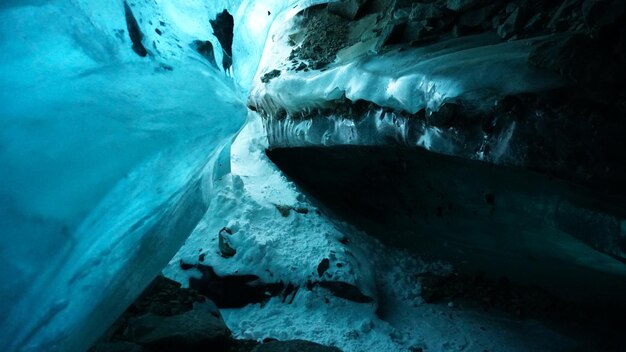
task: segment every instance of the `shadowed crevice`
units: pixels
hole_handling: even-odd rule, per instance
[[[232,65],[232,50],[234,31],[234,20],[232,15],[227,10],[223,10],[223,12],[219,13],[214,20],[210,20],[210,23],[213,29],[213,33],[221,44],[224,53],[222,61],[222,66],[226,72]]]

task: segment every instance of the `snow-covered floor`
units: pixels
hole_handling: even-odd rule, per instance
[[[570,350],[576,345],[574,341],[537,321],[513,319],[503,314],[486,313],[453,301],[442,304],[426,304],[421,297],[417,275],[425,272],[444,273],[452,269],[444,263],[427,263],[399,249],[389,248],[346,224],[334,222],[311,203],[265,156],[264,149],[267,144],[260,119],[253,113],[231,148],[232,174],[224,177],[218,197],[214,199],[204,219],[164,271],[166,275],[186,284],[193,270],[182,271],[179,262],[197,263],[199,254],[206,253],[203,264],[213,266],[219,275],[253,274],[268,282],[289,282],[302,286],[291,303],[284,303],[282,298],[276,297],[263,304],[251,304],[241,309],[223,309],[222,314],[236,337],[261,340],[268,337],[282,339],[303,339],[336,346],[347,352],[368,351],[415,351],[421,348],[426,351],[540,351]],[[365,293],[377,298],[376,303],[357,303],[333,296],[330,292],[318,287],[308,290],[303,287],[308,280],[318,280],[316,268],[322,258],[331,258],[330,276],[334,279],[353,283]],[[218,233],[224,225],[234,229],[230,244],[238,251],[235,256],[227,259],[219,256]],[[275,205],[284,205],[309,209],[307,215],[293,211],[286,217],[282,216]],[[348,238],[347,245],[341,243],[343,238]]]

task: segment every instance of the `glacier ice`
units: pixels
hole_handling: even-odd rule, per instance
[[[176,259],[195,256],[196,245],[205,245],[207,232],[214,233],[228,214],[247,222],[240,226],[235,219],[227,224],[253,235],[235,238],[245,249],[242,261],[219,263],[221,270],[243,270],[266,276],[256,265],[259,258],[267,266],[284,264],[271,261],[276,256],[286,256],[296,268],[283,278],[304,281],[317,274],[307,265],[337,232],[322,216],[299,222],[272,219],[276,198],[289,193],[288,202],[299,203],[290,183],[280,194],[271,188],[288,185],[279,172],[268,173],[266,156],[257,156],[265,170],[239,169],[229,176],[230,156],[261,152],[265,146],[236,144],[231,155],[231,141],[246,119],[245,100],[252,89],[249,105],[271,116],[327,108],[327,103],[336,99],[365,100],[378,105],[361,119],[348,119],[340,114],[309,120],[278,119],[267,125],[271,146],[345,145],[377,145],[392,140],[447,154],[464,155],[455,136],[404,118],[396,112],[438,111],[448,102],[468,101],[489,104],[498,96],[555,88],[562,83],[557,75],[540,74],[525,64],[535,39],[497,43],[487,36],[470,36],[412,50],[392,50],[380,55],[362,55],[379,43],[363,42],[338,52],[339,61],[323,71],[293,74],[285,72],[265,86],[254,84],[288,53],[281,40],[291,33],[268,32],[276,19],[283,20],[280,29],[301,9],[325,0],[173,0],[169,1],[11,0],[0,3],[0,166],[0,280],[0,347],[6,351],[80,351],[89,346],[167,262],[191,232],[195,235],[169,265],[169,275],[177,276]],[[341,310],[350,321],[360,313],[373,318],[373,305],[355,310],[339,301],[308,316],[298,309],[313,307],[319,298],[314,291],[300,297],[301,303],[287,308],[272,300],[267,311],[255,306],[227,314],[242,337],[264,338],[269,331],[279,334],[289,320],[302,315],[306,324],[317,324]],[[393,286],[400,273],[384,278],[358,277],[370,273],[369,268],[352,272],[333,269],[331,274],[351,282],[372,297],[378,294],[375,279]],[[211,21],[226,11],[234,17],[234,41],[232,49],[222,46]],[[302,228],[324,230],[298,251],[292,251],[283,233]],[[497,139],[493,158],[504,157],[515,123]],[[347,263],[345,270],[372,264],[344,252],[336,256]],[[249,218],[257,216],[276,226],[268,233],[258,233]],[[254,319],[270,321],[275,312],[286,312],[286,322],[255,324]],[[241,136],[261,135],[260,121],[256,119]],[[594,215],[565,207],[565,219]],[[378,320],[384,333],[380,341],[396,336],[392,328]],[[608,219],[624,233],[622,219]],[[304,333],[309,338],[323,338],[314,331]],[[424,313],[430,321],[442,311]],[[372,321],[363,321],[362,329],[371,329]],[[381,259],[374,263],[400,268]],[[399,346],[398,341],[387,341],[383,346]],[[333,338],[352,333],[341,329]],[[442,328],[430,332],[440,338]],[[244,174],[251,179],[243,181],[236,176]],[[235,198],[247,202],[241,208]]]
[[[530,128],[524,124],[514,121],[489,136],[477,125],[460,130],[434,122],[442,115],[455,115],[454,107],[461,107],[468,121],[478,121],[481,114],[488,115],[500,104],[503,97],[535,93],[563,87],[567,83],[559,75],[527,65],[529,56],[536,46],[546,41],[546,37],[540,37],[504,42],[497,35],[488,33],[449,38],[415,47],[390,46],[383,50],[378,47],[380,38],[361,39],[339,50],[335,61],[323,69],[314,69],[315,59],[303,60],[293,53],[308,44],[305,40],[308,27],[301,16],[284,19],[279,31],[272,32],[273,43],[266,50],[257,79],[266,84],[255,84],[248,99],[249,108],[262,113],[271,148],[347,145],[385,145],[391,143],[413,147],[417,146],[438,153],[509,165],[526,166],[526,146],[514,140]],[[363,27],[375,32],[376,15],[369,15],[351,24],[351,32],[360,32]]]
[[[303,339],[337,347],[346,352],[377,351],[404,351],[415,345],[435,351],[469,343],[486,349],[513,351],[544,350],[556,345],[568,348],[576,343],[560,332],[548,329],[537,322],[490,320],[481,315],[457,314],[446,305],[427,304],[422,301],[420,283],[415,273],[447,273],[452,269],[447,263],[418,260],[403,249],[383,246],[376,239],[337,219],[328,217],[326,209],[300,193],[299,188],[271,163],[265,153],[268,143],[260,116],[252,111],[248,121],[233,143],[231,149],[232,174],[219,180],[219,190],[206,215],[164,271],[164,275],[186,284],[192,278],[199,278],[196,264],[209,265],[221,276],[247,273],[259,277],[262,283],[282,281],[296,286],[295,295],[269,297],[261,304],[249,304],[241,308],[223,308],[221,312],[235,337],[260,341],[270,337],[283,340]],[[329,279],[353,284],[365,294],[375,298],[374,302],[363,304],[340,298],[320,287],[305,290],[306,282],[320,280],[316,267],[323,257],[330,258]],[[219,256],[218,233],[224,225],[232,229],[231,243],[237,250],[237,256],[226,259]],[[276,204],[308,208],[308,214],[293,212],[286,217],[279,215]],[[527,339],[529,333],[541,334],[541,338]]]
[[[564,81],[556,75],[549,75],[526,65],[527,58],[537,39],[522,40],[497,44],[489,33],[449,40],[445,42],[417,48],[392,50],[376,55],[346,54],[346,60],[341,58],[331,67],[323,71],[287,72],[276,78],[266,85],[256,85],[251,95],[250,104],[270,114],[276,114],[276,108],[281,107],[288,113],[298,112],[304,107],[316,108],[325,106],[327,102],[345,97],[352,101],[365,100],[382,106],[414,113],[425,108],[434,112],[447,102],[466,100],[478,101],[497,96],[544,90],[560,86]],[[285,52],[276,52],[273,59],[280,55]]]
[[[271,162],[265,154],[267,142],[261,119],[256,113],[251,112],[248,122],[232,144],[232,174],[219,180],[219,189],[205,216],[163,272],[183,284],[199,274],[197,270],[181,269],[181,262],[189,266],[197,264],[207,265],[215,269],[220,277],[238,273],[253,274],[265,283],[281,282],[299,287],[309,282],[340,282],[356,287],[361,294],[372,299],[376,299],[376,286],[369,274],[372,270],[364,254],[348,248],[340,242],[346,236],[325,218],[320,212]],[[230,242],[237,251],[235,258],[225,258],[215,253],[221,253],[216,238],[223,227],[231,229]],[[330,259],[333,264],[322,278],[314,268],[325,258]],[[292,210],[286,216],[280,215],[278,209],[281,205]],[[199,253],[208,254],[200,262],[198,258]]]
[[[227,171],[229,143],[246,118],[244,99],[264,49],[266,33],[274,17],[295,5],[308,5],[312,1],[288,2],[278,1],[134,1],[128,3],[141,30],[148,57],[142,58],[131,49],[123,1],[56,0],[48,1],[9,1],[0,6],[0,119],[3,127],[0,133],[0,258],[2,286],[0,293],[0,345],[4,351],[83,351],[115,318],[165,264],[200,219],[208,206],[213,179]],[[216,60],[221,61],[221,48],[208,21],[226,9],[234,16],[233,68],[226,73],[215,69],[188,45],[195,40],[210,40],[215,48]]]

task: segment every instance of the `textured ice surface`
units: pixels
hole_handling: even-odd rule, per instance
[[[209,202],[214,174],[221,175],[228,167],[228,143],[246,119],[244,99],[264,48],[266,32],[274,17],[297,2],[271,1],[131,1],[131,8],[143,33],[143,43],[149,54],[145,59],[132,52],[121,1],[53,0],[49,1],[9,1],[0,5],[0,194],[0,331],[0,346],[3,351],[83,351],[106,328],[170,258],[203,215]],[[228,74],[215,70],[188,46],[194,40],[209,40],[221,50],[208,21],[225,8],[235,17],[234,67]]]
[[[274,113],[279,106],[290,112],[298,112],[305,107],[314,108],[324,106],[327,101],[339,99],[344,96],[353,101],[366,100],[382,106],[414,113],[422,109],[437,110],[443,103],[462,100],[477,101],[492,97],[555,88],[561,84],[560,80],[528,66],[527,58],[536,39],[523,40],[495,44],[488,34],[456,39],[423,47],[404,50],[393,50],[379,55],[364,55],[344,61],[340,60],[323,72],[314,70],[306,72],[285,72],[265,85],[257,85],[252,93],[251,102],[268,113]]]
[[[179,264],[181,260],[186,263],[198,263],[198,254],[206,254],[201,264],[214,267],[218,275],[254,274],[267,284],[281,281],[303,287],[309,281],[315,282],[320,280],[317,270],[318,264],[327,257],[332,264],[325,274],[323,280],[343,282],[357,286],[363,294],[372,298],[376,298],[376,288],[371,276],[367,258],[360,251],[351,251],[339,241],[345,236],[319,212],[269,160],[264,153],[267,144],[259,116],[253,113],[252,121],[241,131],[232,147],[233,173],[220,180],[218,192],[206,215],[171,262],[165,272],[170,277],[186,284],[189,277],[199,273],[193,270],[182,271]],[[234,232],[229,238],[231,246],[238,251],[233,258],[223,258],[219,253],[218,234],[225,225]],[[282,216],[276,207],[288,207],[292,209],[287,216]]]
[[[434,152],[508,165],[525,165],[528,146],[517,141],[529,127],[514,120],[494,133],[487,133],[482,129],[479,116],[490,114],[504,96],[536,92],[560,87],[565,82],[555,74],[530,67],[528,57],[536,44],[544,42],[545,37],[505,42],[494,34],[482,34],[444,40],[419,47],[389,47],[383,52],[369,41],[360,41],[339,51],[335,62],[320,70],[308,70],[315,63],[307,62],[308,68],[298,69],[298,57],[292,58],[303,28],[299,17],[285,19],[278,30],[271,32],[272,45],[267,47],[248,104],[262,114],[271,147],[294,147],[348,145],[378,145],[397,144],[421,147]],[[456,119],[455,106],[469,113],[462,117],[470,122],[462,130],[435,122]],[[358,22],[362,26],[374,26],[367,17]],[[271,72],[279,72],[268,80],[266,75]]]
[[[394,112],[377,109],[372,109],[357,117],[339,114],[327,115],[320,114],[307,119],[291,119],[267,118],[265,123],[270,145],[276,147],[330,146],[335,145],[384,145],[392,141],[413,146],[421,146],[426,149],[444,153],[460,155],[461,151],[456,150],[456,146],[450,139],[449,132],[433,126],[429,126],[424,120],[403,116]]]
[[[341,222],[333,221],[323,213],[316,213],[316,208],[266,157],[264,151],[267,145],[260,117],[251,113],[251,118],[232,145],[232,173],[220,181],[220,191],[203,220],[165,270],[166,275],[184,283],[198,273],[194,270],[181,271],[180,262],[197,264],[199,254],[205,253],[203,264],[210,265],[221,275],[254,274],[266,282],[289,282],[300,286],[292,302],[276,296],[263,304],[252,304],[236,309],[221,309],[227,324],[237,338],[261,340],[267,338],[288,339],[303,339],[336,346],[346,352],[377,351],[408,351],[410,347],[433,351],[504,351],[567,350],[576,344],[570,338],[535,321],[516,320],[482,313],[461,305],[427,304],[420,298],[421,287],[417,276],[423,272],[446,273],[452,268],[441,262],[428,263],[412,257],[404,251],[385,247],[376,240]],[[316,265],[329,254],[332,259],[331,272],[336,279],[354,283],[364,291],[377,290],[374,303],[359,303],[336,297],[323,288],[305,289],[306,280],[317,280]],[[236,230],[230,238],[238,253],[233,258],[222,258],[219,254],[217,235],[221,227],[227,225]],[[309,208],[309,214],[298,214],[294,211],[287,217],[281,216],[275,207],[275,203]],[[339,238],[348,238],[347,245],[339,243]],[[335,263],[345,264],[341,268],[333,267]]]

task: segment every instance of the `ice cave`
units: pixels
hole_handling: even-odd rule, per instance
[[[0,352],[419,352],[624,351],[626,316],[626,1],[614,0],[0,0]]]

